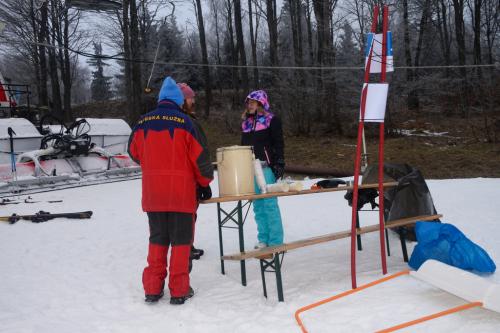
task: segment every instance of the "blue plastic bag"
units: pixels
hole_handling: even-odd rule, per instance
[[[434,259],[453,266],[466,270],[472,270],[485,273],[492,273],[496,270],[496,266],[485,250],[471,241],[457,228],[451,224],[426,222],[417,222],[415,228],[416,235],[418,243],[413,252],[409,262],[410,267],[417,269],[428,259]]]

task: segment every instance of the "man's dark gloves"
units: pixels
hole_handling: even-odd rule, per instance
[[[279,159],[273,164],[272,169],[276,179],[277,180],[283,177],[285,170],[285,162],[283,159]]]
[[[198,199],[202,201],[210,199],[212,196],[212,192],[210,187],[209,185],[206,187],[198,187]]]

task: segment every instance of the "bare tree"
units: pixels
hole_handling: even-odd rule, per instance
[[[253,87],[256,88],[259,86],[259,71],[257,67],[257,40],[258,34],[259,20],[258,15],[255,15],[256,19],[255,24],[255,30],[254,27],[254,18],[253,20],[254,15],[252,5],[253,0],[247,0],[248,6],[249,24],[249,28],[252,59],[253,71]]]
[[[309,55],[309,62],[310,64],[314,63],[314,54],[313,37],[312,20],[312,16],[311,5],[310,0],[306,0],[305,3],[306,12],[307,32],[307,36]]]
[[[196,0],[193,4],[196,13],[198,25],[199,38],[200,42],[202,57],[202,61],[205,66],[203,68],[204,83],[205,89],[205,117],[208,118],[210,111],[210,107],[212,99],[211,85],[210,74],[210,70],[208,66],[208,56],[204,25],[202,8],[201,4],[201,0]]]
[[[495,0],[484,0],[483,13],[483,18],[484,26],[483,24],[484,33],[486,40],[487,47],[488,53],[488,64],[494,64],[493,48],[494,50],[495,41],[499,34],[498,33],[500,30],[500,3]]]
[[[481,8],[483,4],[483,0],[474,0],[474,7],[473,11],[474,13],[473,18],[474,42],[474,64],[482,64],[481,47]]]
[[[317,41],[318,45],[317,58],[317,63],[321,66],[330,66],[334,64],[335,57],[333,45],[333,29],[332,25],[333,13],[337,4],[337,0],[313,0],[313,6],[317,24]],[[317,108],[317,117],[319,120],[323,118],[323,108],[326,108],[327,117],[327,121],[330,126],[334,126],[334,130],[341,135],[342,131],[341,124],[338,117],[338,113],[336,101],[336,81],[333,75],[326,80],[324,78],[324,71],[320,69],[318,77],[318,86],[320,90],[329,93],[323,93],[321,105]]]
[[[238,63],[242,66],[240,69],[243,87],[243,91],[247,92],[249,88],[247,65],[245,46],[243,35],[242,21],[241,4],[240,0],[233,0],[234,10],[234,17],[237,43],[236,47],[238,51],[239,55],[239,59]]]
[[[271,66],[276,66],[279,64],[278,55],[278,21],[276,4],[276,0],[266,0],[266,18],[268,27],[269,35],[269,44],[270,60]]]
[[[269,64],[274,67],[279,65],[278,48],[278,25],[279,21],[277,11],[277,7],[276,0],[259,0],[255,1],[255,5],[258,10],[258,15],[261,15],[266,21],[268,29],[268,33],[269,57]],[[272,85],[275,83],[277,77],[277,73],[275,70],[271,70],[271,75],[269,79],[269,84]]]
[[[141,71],[140,54],[139,41],[138,15],[137,14],[137,4],[136,0],[130,0],[130,52],[132,64],[131,65],[132,99],[133,109],[129,119],[133,122],[137,121],[142,113],[143,106],[142,105],[142,92],[143,86],[141,78]]]
[[[232,4],[230,0],[225,0],[225,8],[226,10],[225,14],[227,31],[227,37],[229,44],[231,64],[233,65],[237,65],[237,50],[234,43],[233,18],[233,8]],[[238,94],[239,88],[237,72],[236,68],[232,66],[231,71],[232,81],[232,85],[234,89],[233,100],[233,105],[236,105],[238,98]]]
[[[220,29],[219,24],[219,9],[218,0],[210,0],[210,5],[211,13],[214,21],[213,24],[215,32],[215,58],[217,65],[222,64],[221,55]],[[220,74],[220,70],[218,67],[215,71],[216,75],[216,80],[220,91],[222,92],[222,88]]]
[[[455,23],[455,32],[457,45],[458,57],[459,65],[464,66],[466,62],[466,58],[465,35],[464,12],[464,0],[453,0],[454,13]],[[462,67],[460,70],[462,74],[462,78],[465,79],[466,75],[466,71],[464,67]]]
[[[48,48],[49,71],[51,80],[51,88],[52,110],[55,115],[61,119],[63,119],[61,94],[60,93],[59,75],[58,70],[56,57],[55,42],[55,38],[58,22],[56,10],[56,5],[54,0],[50,0],[50,18],[51,20],[49,29],[49,24],[45,25],[46,32],[47,42],[51,47]]]
[[[44,2],[40,9],[40,13],[41,17],[39,22],[38,37],[39,48],[38,52],[40,68],[40,79],[42,83],[40,89],[40,103],[43,105],[48,106],[48,95],[46,83],[48,80],[48,76],[46,56],[46,49],[45,45],[47,42],[48,35],[47,37],[48,13],[48,3]]]
[[[75,33],[78,26],[80,15],[78,11],[73,11],[70,16],[67,6],[60,0],[49,0],[38,4],[33,0],[20,2],[11,0],[6,0],[5,5],[0,11],[0,18],[8,23],[6,34],[5,47],[1,49],[6,52],[14,52],[24,54],[20,61],[26,62],[32,69],[29,73],[36,85],[39,105],[49,110],[62,119],[67,121],[71,120],[71,75],[74,70],[77,54],[85,46],[86,40],[84,32]],[[63,101],[61,97],[61,83],[64,88]],[[50,89],[50,104],[49,101],[49,94],[48,85]],[[73,52],[72,57],[69,52]]]
[[[436,0],[435,2],[438,28],[440,36],[440,43],[445,65],[448,66],[451,64],[451,42],[449,22],[448,17],[449,13],[447,0]],[[447,69],[447,76],[449,72]]]
[[[123,0],[122,6],[122,15],[120,20],[123,37],[123,53],[125,59],[131,59],[130,36],[130,23],[129,16],[130,0]],[[132,95],[132,69],[130,61],[124,61],[124,68],[125,94],[128,100]],[[128,109],[127,115],[132,119],[134,112],[134,105],[131,100],[127,105]],[[117,13],[118,17],[119,15],[118,11]]]
[[[303,39],[302,32],[302,24],[301,15],[302,11],[301,0],[287,0],[290,8],[290,15],[292,31],[293,41],[294,60],[296,66],[303,66],[303,62],[302,39]]]

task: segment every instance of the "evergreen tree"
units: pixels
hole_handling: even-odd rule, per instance
[[[185,62],[190,58],[186,51],[185,43],[186,39],[185,37],[178,27],[175,16],[173,16],[158,28],[158,37],[161,42],[161,45],[158,57],[158,61],[169,62]],[[160,85],[166,75],[174,76],[178,81],[187,80],[186,68],[180,66],[163,65],[158,66],[159,72],[158,80]],[[200,44],[192,44],[196,46]]]
[[[98,43],[93,42],[95,58],[88,60],[88,64],[96,69],[92,74],[91,92],[92,100],[96,101],[100,101],[109,100],[112,96],[111,85],[110,81],[112,77],[104,76],[104,66],[109,66],[102,58],[102,46],[100,42]]]
[[[340,37],[340,41],[338,49],[336,63],[340,66],[352,66],[360,64],[359,47],[365,47],[356,45],[354,41],[354,35],[353,30],[351,26],[346,19],[341,29],[343,33]]]

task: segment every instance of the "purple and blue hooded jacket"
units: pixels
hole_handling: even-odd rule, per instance
[[[246,97],[245,104],[250,100],[256,100],[261,104],[265,112],[252,115],[247,114],[242,123],[242,134],[241,145],[253,146],[255,155],[259,160],[267,162],[270,167],[278,163],[284,164],[284,144],[281,120],[276,115],[271,112],[268,97],[264,90],[259,90],[251,93]]]

